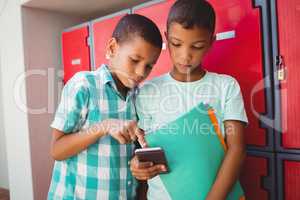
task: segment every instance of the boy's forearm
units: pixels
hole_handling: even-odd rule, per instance
[[[135,199],[138,200],[147,200],[147,194],[148,186],[147,181],[139,181],[139,185],[138,185],[136,194],[137,194]]]
[[[88,148],[91,144],[93,144],[100,138],[106,135],[107,134],[101,126],[101,124],[98,124],[86,130],[77,132],[78,133],[74,133],[67,135],[63,134],[62,133],[60,137],[55,139],[52,143],[51,152],[52,157],[56,160],[64,160],[73,156]]]
[[[226,153],[226,154],[220,169],[218,173],[215,181],[207,197],[207,200],[209,199],[220,200],[225,200],[232,187],[236,182],[238,180],[243,161],[246,155],[246,152],[244,148],[230,148]]]

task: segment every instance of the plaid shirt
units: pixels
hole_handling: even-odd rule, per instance
[[[137,183],[130,172],[129,163],[132,157],[134,148],[134,144],[121,145],[109,135],[101,138],[95,143],[91,145],[85,150],[74,156],[62,161],[55,161],[50,188],[48,195],[48,200],[95,200],[93,199],[105,200],[134,199]],[[67,83],[63,90],[61,100],[51,127],[59,130],[67,134],[71,134],[87,128],[94,124],[98,123],[105,119],[111,118],[120,119],[132,119],[136,120],[136,116],[133,101],[136,91],[130,90],[125,100],[117,90],[116,85],[107,67],[104,65],[96,71],[90,72],[79,72]]]

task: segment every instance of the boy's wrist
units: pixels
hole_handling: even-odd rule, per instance
[[[210,191],[206,198],[206,200],[225,200],[226,198],[226,194],[224,198],[224,195],[220,194],[220,192]]]

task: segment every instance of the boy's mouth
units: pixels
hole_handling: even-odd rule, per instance
[[[131,85],[136,86],[139,84],[139,81],[129,78],[129,81]]]
[[[180,64],[177,65],[181,68],[188,68],[192,67],[192,65]]]

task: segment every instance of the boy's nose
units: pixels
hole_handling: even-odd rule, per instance
[[[137,67],[135,71],[136,79],[140,79],[139,80],[144,78],[146,74],[146,67]]]
[[[190,64],[190,63],[192,59],[192,55],[188,52],[182,52],[180,58],[181,64],[185,64],[186,65]]]
[[[138,82],[140,82],[144,79],[145,75],[142,75],[136,74],[134,79]]]

